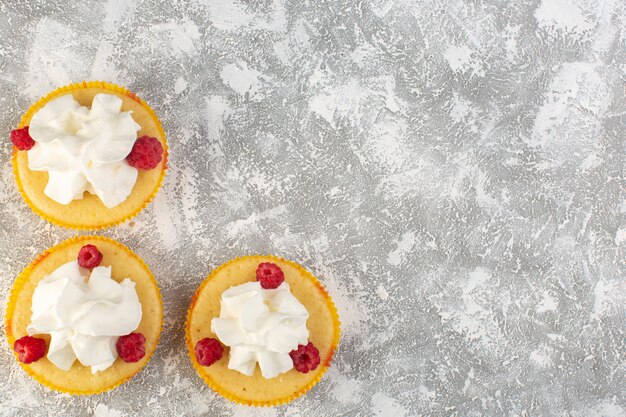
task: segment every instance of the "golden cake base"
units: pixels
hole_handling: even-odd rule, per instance
[[[48,172],[32,171],[28,168],[28,152],[18,151],[15,146],[12,160],[14,173],[18,187],[24,199],[33,211],[49,222],[65,227],[82,230],[94,230],[116,225],[138,214],[152,199],[160,187],[167,168],[167,144],[164,131],[154,111],[141,99],[125,88],[104,82],[95,81],[78,83],[59,88],[40,99],[29,108],[22,118],[19,127],[28,126],[34,114],[51,100],[70,93],[81,105],[91,107],[94,96],[99,93],[114,94],[122,99],[122,111],[132,111],[132,118],[142,127],[137,136],[148,135],[156,138],[162,143],[164,150],[163,159],[157,167],[149,171],[139,170],[136,183],[129,197],[117,207],[107,208],[97,196],[86,192],[83,199],[73,201],[66,205],[58,203],[44,194],[44,190],[48,181]]]
[[[103,255],[103,259],[100,265],[112,267],[112,278],[119,282],[128,277],[135,283],[137,292],[142,308],[142,319],[136,331],[142,333],[146,338],[144,358],[135,363],[127,363],[119,358],[107,369],[92,375],[90,367],[86,367],[76,361],[67,372],[56,367],[45,357],[30,364],[18,362],[27,373],[40,383],[55,390],[71,394],[84,395],[95,394],[110,390],[127,381],[144,367],[150,359],[158,343],[162,327],[162,301],[157,282],[145,263],[127,247],[111,239],[97,236],[83,236],[67,240],[45,251],[36,257],[34,261],[22,271],[13,284],[6,312],[6,335],[12,350],[15,340],[27,335],[26,329],[31,317],[31,301],[33,293],[39,281],[62,265],[76,259],[81,247],[88,244],[96,245]],[[49,335],[34,335],[45,339],[49,342]]]
[[[273,406],[287,403],[304,394],[320,380],[330,363],[338,344],[340,333],[340,324],[336,309],[328,293],[321,284],[312,274],[296,263],[273,256],[259,256],[242,257],[227,262],[212,272],[199,287],[192,300],[185,327],[188,352],[194,367],[207,384],[215,391],[228,399],[241,404],[255,406]],[[220,315],[220,299],[223,292],[233,286],[256,280],[256,268],[260,262],[273,262],[281,268],[293,294],[306,308],[310,315],[306,325],[310,334],[309,339],[320,351],[321,365],[315,370],[305,374],[294,369],[270,379],[263,378],[257,365],[253,376],[247,376],[235,370],[228,369],[229,348],[225,346],[223,358],[207,368],[197,362],[195,355],[195,346],[198,341],[206,337],[217,338],[211,330],[211,320]]]

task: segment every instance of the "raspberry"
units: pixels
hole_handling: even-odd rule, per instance
[[[138,169],[145,170],[149,170],[154,168],[158,165],[162,158],[163,150],[162,144],[156,138],[145,135],[136,140],[130,153],[126,158],[129,165]]]
[[[125,362],[137,362],[145,356],[145,351],[144,344],[146,339],[142,333],[131,333],[128,335],[120,336],[116,344],[116,348],[119,355]]]
[[[213,338],[206,338],[201,340],[196,344],[195,349],[196,358],[199,364],[203,366],[210,366],[221,358],[223,354],[223,348],[219,341]]]
[[[96,246],[89,244],[81,248],[78,254],[78,263],[81,267],[90,269],[94,268],[99,265],[102,260],[103,256]]]
[[[302,373],[308,373],[308,372],[316,369],[320,363],[320,358],[318,349],[310,342],[306,345],[298,345],[298,348],[294,350],[289,353],[292,359],[294,366],[296,370]]]
[[[25,336],[15,341],[13,349],[18,353],[18,357],[20,362],[27,364],[34,362],[40,359],[45,355],[46,349],[46,340],[29,336]]]
[[[15,129],[11,131],[10,135],[10,139],[14,146],[16,146],[18,150],[23,151],[27,151],[31,149],[35,144],[35,142],[29,134],[29,127],[27,126],[21,129]]]
[[[271,263],[260,263],[256,271],[256,276],[261,285],[265,289],[274,289],[278,287],[284,280],[284,273],[278,265]]]

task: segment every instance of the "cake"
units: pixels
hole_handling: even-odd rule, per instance
[[[6,311],[6,335],[18,362],[26,372],[43,385],[61,392],[78,395],[97,394],[114,388],[127,381],[147,364],[158,343],[162,327],[162,304],[160,292],[154,277],[144,262],[127,247],[113,240],[97,236],[85,236],[67,240],[43,252],[19,274],[14,283]]]
[[[37,101],[24,114],[18,127],[11,132],[11,140],[14,144],[13,165],[17,185],[24,199],[33,211],[45,219],[60,226],[83,230],[94,230],[118,224],[136,215],[154,196],[162,183],[167,165],[167,144],[164,132],[154,111],[141,99],[125,88],[103,82],[81,82],[57,89]]]
[[[278,257],[254,255],[234,259],[217,268],[204,280],[193,297],[186,321],[186,340],[189,356],[196,371],[212,389],[231,401],[250,406],[273,406],[287,403],[304,394],[321,379],[331,361],[339,340],[339,319],[331,298],[320,282],[309,272],[296,263]]]

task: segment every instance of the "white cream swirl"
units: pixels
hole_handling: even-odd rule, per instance
[[[94,268],[89,277],[89,270],[79,267],[78,262],[74,261],[61,266],[39,282],[33,294],[31,323],[27,327],[28,334],[49,334],[51,338],[47,358],[59,368],[65,371],[69,370],[76,359],[85,366],[90,366],[92,373],[105,370],[113,364],[117,357],[116,343],[119,336],[126,335],[135,330],[141,321],[142,310],[135,288],[135,283],[127,278],[119,283],[111,278],[111,268],[102,266]]]
[[[85,191],[97,195],[107,208],[112,208],[125,201],[135,184],[138,173],[137,169],[129,165],[125,159],[131,150],[141,127],[132,119],[131,112],[121,112],[122,99],[112,94],[96,94],[90,109],[80,104],[69,94],[50,101],[33,116],[29,128],[29,133],[36,143],[28,153],[28,167],[34,171],[48,171],[49,177],[44,193],[59,204],[68,204],[75,199],[82,199]]]
[[[277,289],[263,289],[259,282],[250,282],[229,288],[221,295],[221,308],[220,317],[212,319],[211,328],[222,343],[230,347],[230,355],[228,367],[249,376],[253,374],[258,361],[263,378],[272,378],[293,368],[293,362],[288,352],[295,350],[299,344],[307,344],[309,334],[306,325],[309,314],[305,307],[292,295],[288,284],[284,281]]]

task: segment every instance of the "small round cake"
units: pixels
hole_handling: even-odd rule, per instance
[[[231,401],[250,406],[273,406],[287,403],[304,394],[321,379],[331,361],[339,342],[340,324],[334,303],[322,284],[309,272],[296,263],[273,256],[254,255],[234,259],[215,269],[198,288],[188,311],[186,326],[186,340],[189,354],[194,367],[207,384],[215,391]]]
[[[162,301],[157,282],[145,263],[127,247],[113,240],[97,236],[84,236],[67,240],[41,253],[16,279],[11,292],[6,312],[6,335],[18,361],[25,371],[41,384],[58,391],[76,395],[90,395],[110,390],[129,380],[147,364],[158,343],[162,327]]]
[[[57,89],[37,101],[23,115],[19,127],[11,132],[11,141],[14,145],[13,166],[17,185],[24,199],[34,212],[56,225],[82,230],[94,230],[116,225],[138,214],[154,196],[162,183],[167,166],[167,144],[164,131],[154,111],[141,99],[127,89],[104,82],[81,82]]]

